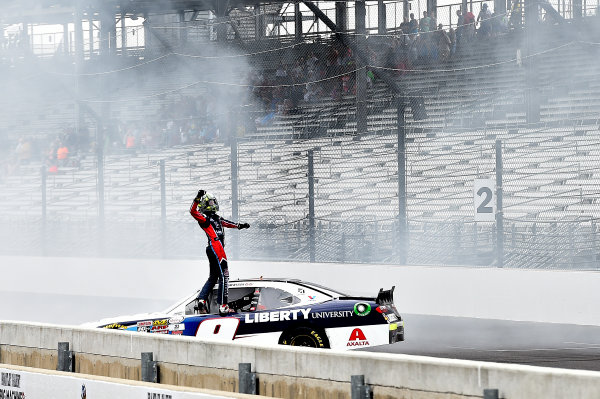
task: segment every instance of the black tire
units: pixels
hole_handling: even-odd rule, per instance
[[[317,348],[329,348],[329,342],[324,332],[319,329],[302,326],[304,327],[299,327],[283,332],[279,340],[279,344],[283,345],[298,346]]]

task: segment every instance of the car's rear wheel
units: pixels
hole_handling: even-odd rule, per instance
[[[283,333],[280,338],[279,344],[286,345],[319,348],[329,348],[329,342],[324,332],[318,329],[307,327],[298,327]]]

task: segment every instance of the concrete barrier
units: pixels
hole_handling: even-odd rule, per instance
[[[127,380],[62,372],[2,364],[0,362],[0,398],[37,398],[52,399],[75,398],[86,399],[89,392],[90,398],[99,399],[130,398],[135,397],[153,399],[244,399],[257,398],[257,396],[197,389],[193,388],[154,384]]]
[[[500,397],[508,399],[553,398],[597,399],[600,395],[600,372],[580,371],[401,355],[364,352],[342,352],[289,347],[267,347],[205,341],[193,338],[164,336],[128,332],[9,322],[0,322],[0,362],[23,366],[30,366],[51,369],[56,367],[56,342],[69,342],[75,356],[75,372],[139,380],[139,365],[141,352],[152,352],[159,365],[159,381],[163,384],[235,391],[239,363],[252,363],[258,379],[258,393],[267,396],[300,399],[350,398],[351,375],[364,375],[366,384],[372,387],[375,397],[379,399],[409,398],[414,399],[446,398],[451,399],[482,397],[484,389],[495,388],[500,390]]]
[[[600,272],[564,271],[485,268],[340,264],[320,264],[285,262],[250,262],[232,260],[230,264],[231,278],[268,277],[300,278],[353,294],[374,296],[381,287],[396,286],[395,299],[400,313],[465,317],[588,325],[600,325],[600,314],[595,307],[600,301]],[[78,324],[103,317],[116,316],[125,313],[153,311],[200,288],[208,274],[208,264],[203,256],[198,260],[154,260],[0,257],[1,264],[5,265],[0,290],[0,298],[16,296],[20,299],[11,301],[10,319]],[[47,301],[47,296],[68,295],[60,309],[47,308],[43,313],[27,303],[28,295]],[[131,303],[138,307],[134,310],[122,310]],[[105,298],[121,298],[118,302],[101,301]],[[72,318],[65,320],[65,316],[77,314]],[[92,305],[83,309],[83,303]],[[102,308],[103,304],[112,308]]]

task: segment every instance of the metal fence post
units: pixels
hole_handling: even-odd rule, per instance
[[[499,390],[497,389],[484,389],[483,394],[483,398],[486,399],[499,399]]]
[[[406,189],[406,152],[405,148],[406,144],[405,119],[405,100],[403,96],[397,99],[397,153],[398,187],[398,240],[399,264],[405,264],[407,259],[408,242],[407,231],[407,221],[406,200],[407,196]]]
[[[238,178],[239,174],[238,157],[238,147],[237,138],[234,134],[230,134],[230,155],[231,183],[232,205],[232,220],[237,222],[239,218]],[[232,245],[233,249],[232,252],[235,257],[240,258],[239,249],[240,247],[239,242],[240,238],[239,235],[234,235]]]
[[[364,383],[365,380],[364,375],[351,375],[351,399],[372,399],[372,388]]]
[[[41,235],[41,246],[42,256],[47,256],[47,236],[46,232],[47,222],[47,170],[45,164],[41,168],[41,192],[42,212]]]
[[[74,372],[74,356],[73,351],[69,351],[69,342],[59,342],[58,345],[57,368],[57,371]]]
[[[497,237],[496,246],[497,244],[496,253],[497,267],[504,267],[504,237],[503,214],[503,204],[502,206],[503,196],[502,179],[503,173],[502,150],[502,144],[501,140],[496,140],[496,193],[497,201],[496,224],[497,226],[496,231]]]
[[[360,399],[360,391],[362,386],[364,386],[364,375],[352,375],[351,378],[351,399]]]
[[[308,216],[309,224],[309,254],[310,262],[313,263],[315,262],[315,221],[314,198],[314,151],[309,149],[308,154],[308,180],[309,212]]]
[[[162,257],[165,258],[167,257],[166,244],[166,185],[165,159],[160,159],[160,187],[161,209],[161,247]]]
[[[250,394],[257,395],[256,373],[251,371],[251,363],[239,363],[238,371],[239,375],[238,377],[239,383],[239,393]]]
[[[157,362],[153,360],[153,352],[141,352],[141,377],[142,381],[146,382],[150,382],[157,383],[158,381],[158,367]]]

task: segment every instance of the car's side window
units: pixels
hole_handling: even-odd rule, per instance
[[[258,310],[264,310],[275,309],[279,308],[293,305],[299,303],[300,299],[292,294],[286,291],[276,288],[269,287],[265,287],[261,289],[260,296],[258,303]]]
[[[237,288],[230,288],[228,294],[228,303],[230,308],[236,311],[249,311],[252,305],[252,300],[254,293],[255,287],[239,287]],[[217,295],[217,290],[215,289],[212,296],[213,300],[211,303],[211,313],[215,313],[218,308],[216,301]]]

